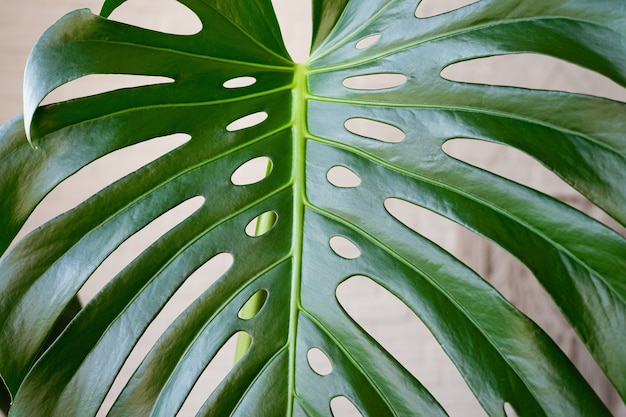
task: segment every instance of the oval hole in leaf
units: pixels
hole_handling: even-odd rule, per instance
[[[384,122],[370,119],[357,117],[346,120],[344,127],[352,133],[363,137],[377,140],[389,143],[398,143],[404,140],[406,135],[400,128]]]
[[[310,348],[307,353],[307,360],[309,365],[314,372],[321,376],[327,375],[331,373],[333,368],[330,360],[326,354],[322,350],[318,348]]]
[[[484,416],[485,413],[456,368],[427,327],[405,303],[381,285],[368,277],[356,275],[349,278],[340,284],[336,291],[337,298],[342,307],[348,314],[353,319],[403,366],[413,375],[422,382],[425,386],[451,415],[467,415]]]
[[[75,207],[109,185],[156,160],[188,142],[192,138],[187,134],[174,134],[144,141],[112,152],[88,164],[59,184],[46,196],[33,212],[12,243],[13,245],[31,231],[53,218]]]
[[[343,396],[336,396],[331,399],[330,403],[330,407],[333,417],[363,417],[363,415],[358,409],[347,397]]]
[[[358,41],[357,40],[356,46],[355,44],[356,49],[360,49],[360,50],[368,48],[379,41],[381,37],[381,34],[374,34],[363,38]]]
[[[445,142],[442,148],[446,154],[456,159],[488,171],[518,183],[552,196],[573,206],[606,225],[626,237],[626,229],[599,209],[579,192],[531,156],[511,146],[491,142],[483,140],[463,138],[455,138]]]
[[[99,94],[118,90],[136,87],[142,87],[154,85],[173,83],[175,80],[169,77],[161,76],[138,75],[130,74],[90,74],[68,82],[56,88],[44,98],[41,105],[46,105]]]
[[[359,90],[382,90],[397,87],[403,85],[408,79],[406,75],[397,73],[380,73],[376,74],[372,74],[355,76],[346,78],[343,82],[344,86],[350,89]]]
[[[233,255],[224,252],[214,256],[192,273],[178,289],[147,328],[126,360],[101,406],[97,416],[106,416],[112,405],[130,379],[133,373],[158,339],[182,312],[186,309],[215,282],[226,273],[233,263]],[[232,359],[234,355],[234,343],[230,342],[235,338],[231,337],[228,343],[233,345],[230,356],[231,360],[227,362],[221,360],[215,365],[222,370],[221,374],[213,371],[211,379],[216,387],[232,367]]]
[[[190,9],[180,2],[173,0],[128,0],[115,9],[108,18],[111,20],[147,29],[177,35],[192,35],[201,31],[203,26],[201,21],[197,15]]]
[[[268,211],[256,217],[248,223],[245,229],[246,234],[251,237],[258,237],[263,235],[269,232],[275,225],[277,220],[277,216],[276,212],[272,211]]]
[[[231,176],[231,182],[235,185],[250,185],[259,182],[268,176],[271,171],[273,166],[272,161],[267,157],[263,156],[261,157],[257,157],[246,162],[239,167]]]
[[[250,337],[249,333],[243,331],[239,331],[228,339],[228,340],[217,353],[202,373],[194,385],[178,413],[177,416],[196,416],[206,400],[215,390],[219,385],[228,375],[234,367],[234,360],[237,341],[240,336],[246,335]]]
[[[358,258],[361,254],[361,252],[357,245],[348,239],[342,236],[334,236],[329,239],[329,244],[331,248],[337,255],[346,259],[354,259]]]
[[[439,15],[462,8],[480,1],[481,0],[422,0],[419,4],[415,12],[415,16],[419,18],[426,18]]]
[[[626,102],[626,89],[605,76],[593,71],[554,57],[533,53],[520,53],[478,58],[452,64],[441,70],[441,77],[451,81],[479,84],[490,84],[504,86],[520,87],[530,89],[559,91],[583,94],[612,99]]]
[[[361,184],[361,180],[359,176],[354,172],[348,168],[343,166],[334,166],[329,169],[326,176],[328,181],[333,185],[340,188],[353,188],[358,186]]]
[[[232,132],[252,127],[258,125],[264,121],[268,118],[268,114],[265,112],[257,112],[242,117],[230,123],[226,128],[228,131]]]
[[[256,316],[264,305],[267,299],[268,295],[267,291],[263,289],[258,291],[251,296],[246,302],[238,312],[238,317],[243,320],[247,320],[251,319]]]
[[[505,402],[503,408],[506,416],[509,417],[518,417],[518,415],[515,411],[511,404],[507,402]]]
[[[228,89],[242,88],[254,85],[257,81],[256,77],[246,76],[243,76],[234,78],[228,80],[223,83],[223,86]]]

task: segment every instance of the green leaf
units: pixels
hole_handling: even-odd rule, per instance
[[[626,238],[556,199],[451,158],[441,148],[447,140],[463,137],[514,146],[544,164],[622,224],[626,224],[626,104],[592,96],[453,82],[439,76],[446,65],[479,57],[527,52],[549,55],[588,68],[626,87],[626,5],[620,0],[485,0],[432,18],[415,18],[415,1],[313,1],[313,48],[307,64],[293,65],[284,48],[270,0],[226,1],[179,0],[199,16],[204,28],[196,35],[180,36],[146,30],[106,19],[123,1],[106,1],[99,17],[84,9],[66,15],[44,34],[32,52],[26,71],[25,114],[0,127],[0,208],[0,374],[15,399],[10,416],[94,416],[133,347],[169,299],[192,274],[219,254],[230,253],[234,264],[177,318],[151,349],[113,405],[109,415],[175,416],[208,363],[230,337],[241,331],[251,335],[252,345],[203,406],[199,415],[331,416],[330,399],[345,395],[364,416],[446,415],[436,398],[346,313],[336,298],[336,287],[351,276],[365,275],[396,295],[427,325],[489,415],[502,415],[505,401],[521,416],[601,416],[610,414],[565,355],[544,332],[466,265],[392,216],[385,208],[387,198],[401,199],[433,211],[502,246],[527,265],[564,314],[624,400],[626,396],[626,280]],[[84,166],[118,149],[176,133],[188,134],[190,141],[121,179],[9,246],[32,211],[49,192]],[[42,349],[63,311],[102,262],[119,246],[163,214],[199,197],[203,204],[129,263],[86,305],[42,354]],[[112,91],[40,107],[40,102],[56,87],[91,74],[131,74],[169,77],[173,82]],[[393,126],[403,139],[390,143],[352,133],[344,124],[357,117]],[[230,177],[244,163],[262,155],[272,161],[266,177],[252,184],[235,185]],[[334,166],[346,167],[360,178],[359,186],[341,188],[330,183],[326,174]],[[330,358],[333,371],[319,376],[307,362],[307,352],[315,346]],[[334,236],[344,236],[360,250],[353,260],[337,255],[328,242]],[[241,318],[240,309],[260,290],[268,295],[257,314]],[[250,221],[266,213],[276,218],[253,236],[244,231]],[[381,74],[391,74],[392,85],[376,88],[362,83]],[[242,88],[224,87],[225,82],[245,77],[255,82]],[[256,114],[252,127],[234,128],[232,122]],[[377,41],[365,48],[358,42],[369,38]]]

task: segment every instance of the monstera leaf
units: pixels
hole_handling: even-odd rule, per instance
[[[0,373],[13,397],[12,416],[94,416],[131,351],[156,315],[191,274],[220,254],[229,254],[233,265],[177,318],[154,345],[113,404],[110,416],[174,416],[209,362],[231,336],[244,331],[252,340],[250,348],[203,405],[200,416],[331,416],[330,399],[344,395],[365,416],[437,416],[447,414],[432,395],[346,313],[335,297],[338,285],[353,275],[367,276],[400,298],[429,328],[489,415],[503,416],[506,402],[521,416],[601,416],[609,413],[552,339],[467,266],[396,219],[385,207],[390,198],[400,199],[437,213],[498,244],[526,264],[562,311],[621,396],[626,399],[626,241],[614,231],[553,198],[454,159],[441,150],[446,140],[468,138],[516,147],[550,168],[623,225],[626,221],[626,105],[593,96],[453,82],[440,76],[449,64],[481,57],[527,52],[545,54],[588,68],[626,86],[626,4],[621,0],[486,0],[428,19],[416,17],[416,0],[313,0],[313,48],[307,64],[294,65],[285,50],[270,0],[178,0],[199,16],[203,29],[194,35],[165,34],[106,19],[124,0],[109,0],[99,17],[84,9],[66,15],[41,37],[26,66],[25,113],[0,129],[1,192]],[[190,139],[165,155],[121,179],[11,245],[12,240],[36,205],[56,186],[90,162],[121,148],[178,133]],[[193,199],[197,209],[123,268],[43,350],[55,323],[81,287],[116,248],[165,213]],[[130,74],[168,77],[168,82],[108,92],[40,107],[40,103],[54,88],[89,74]],[[245,163],[261,156],[269,160],[267,176],[252,183],[233,183],[232,175]],[[312,369],[306,355],[314,347],[325,353],[333,369],[324,376]],[[354,252],[344,256],[328,242],[336,236],[348,241]],[[345,170],[353,182],[335,184],[328,174],[334,167]],[[384,128],[382,136],[351,125],[364,120]],[[243,317],[240,310],[253,298],[259,307]],[[257,232],[246,232],[246,225],[258,218]]]

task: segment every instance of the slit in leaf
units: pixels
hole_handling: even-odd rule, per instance
[[[235,347],[240,337],[251,337],[247,332],[239,331],[228,339],[228,340],[220,349],[202,373],[194,385],[178,413],[177,416],[195,416],[200,410],[206,400],[226,378],[235,365],[232,360],[235,354]]]
[[[161,215],[129,238],[124,242],[103,261],[79,291],[78,296],[83,305],[93,298],[104,286],[147,248],[194,213],[204,204],[205,198],[201,196],[196,196],[180,204]]]
[[[275,0],[271,0],[279,25],[283,40],[286,48],[295,63],[304,63],[307,59],[309,55],[309,50],[312,43],[312,32],[311,28],[312,16],[312,6],[313,2],[309,1]]]
[[[415,16],[419,18],[425,18],[437,16],[446,13],[457,10],[478,2],[481,0],[422,0],[419,4],[415,12]]]
[[[169,77],[161,76],[126,74],[90,74],[68,82],[58,87],[48,94],[43,100],[41,105],[45,105],[62,102],[74,99],[81,98],[118,90],[136,87],[142,87],[154,85],[173,83],[175,80]]]
[[[535,53],[519,53],[477,58],[455,63],[447,66],[441,72],[441,77],[451,81],[479,84],[518,87],[539,90],[548,90],[590,95],[626,102],[626,89],[602,74],[596,72],[554,57]]]
[[[595,381],[592,385],[602,384],[608,396],[617,396],[612,387],[587,350],[552,299],[527,267],[523,263],[500,246],[447,218],[415,204],[396,198],[388,198],[385,202],[385,207],[389,213],[401,223],[424,236],[442,247],[471,268],[484,278],[493,286],[512,304],[540,326],[559,346],[589,382]]]
[[[428,328],[410,308],[394,294],[370,278],[363,276],[355,275],[342,282],[336,290],[336,296],[342,307],[348,314],[355,321],[402,365],[425,386],[451,415],[485,415],[484,411],[466,384],[459,372]]]
[[[156,160],[188,142],[192,138],[186,134],[175,134],[151,139],[115,151],[101,157],[86,165],[56,186],[42,201],[31,214],[10,246],[14,245],[28,233],[55,217],[74,208],[109,185]]]
[[[233,263],[234,257],[229,253],[224,252],[215,255],[189,276],[173,295],[143,333],[123,365],[96,416],[106,416],[113,403],[130,379],[133,373],[158,339],[182,312],[186,309],[217,280],[226,273]],[[226,362],[220,360],[221,366]],[[230,370],[230,365],[224,374]],[[215,385],[221,381],[221,376]]]
[[[448,155],[456,159],[503,177],[561,200],[594,218],[626,237],[626,229],[599,209],[583,195],[538,161],[522,151],[511,146],[482,140],[465,138],[455,138],[446,141],[441,148]]]

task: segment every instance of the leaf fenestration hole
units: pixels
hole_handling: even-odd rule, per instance
[[[222,276],[226,273],[233,263],[234,259],[230,253],[223,252],[214,256],[193,272],[177,290],[150,324],[139,339],[123,365],[97,414],[98,417],[106,416],[114,402],[130,379],[132,375],[143,359],[161,336],[180,314],[186,310],[192,303]],[[217,372],[212,372],[210,377],[215,388],[232,367],[232,361],[220,360],[217,364],[218,369],[224,368],[221,374]],[[232,359],[234,352],[233,336],[228,343],[233,345],[230,357]],[[215,357],[211,363],[216,362]]]
[[[331,399],[330,403],[330,407],[333,417],[363,417],[363,415],[358,409],[347,397],[343,396],[336,396]]]
[[[419,4],[415,12],[415,16],[419,18],[425,18],[432,17],[453,11],[462,8],[480,1],[481,0],[422,0]]]
[[[318,348],[312,348],[307,351],[307,361],[312,370],[316,373],[321,376],[327,375],[331,373],[333,368],[330,360],[326,354],[322,350]]]
[[[451,81],[479,84],[487,84],[503,86],[520,87],[530,89],[558,91],[583,94],[611,99],[626,102],[626,89],[602,74],[596,72],[554,57],[535,53],[520,53],[470,59],[449,65],[441,71],[441,77]]]
[[[340,188],[353,188],[359,186],[361,183],[361,178],[354,172],[348,168],[344,166],[334,166],[329,169],[326,176],[328,181],[333,185]]]
[[[239,331],[228,339],[228,341],[222,346],[202,373],[194,385],[178,413],[177,416],[196,416],[202,407],[207,398],[212,394],[219,385],[228,375],[232,370],[234,366],[234,359],[237,341],[243,335],[251,336],[247,332]]]
[[[49,193],[30,215],[27,221],[11,244],[12,246],[30,232],[51,219],[73,208],[114,182],[169,153],[188,142],[191,138],[189,134],[174,134],[144,141],[107,154],[83,167],[58,185]]]
[[[456,235],[464,228],[449,219],[437,213],[402,199],[392,197],[384,200],[384,207],[388,213],[398,221],[410,229],[429,239],[453,254],[456,247]]]
[[[374,34],[363,38],[358,41],[355,45],[356,49],[362,50],[368,48],[376,43],[380,40],[381,36],[381,34]]]
[[[275,225],[277,221],[277,216],[276,212],[272,211],[268,211],[251,220],[247,225],[245,229],[246,234],[251,237],[258,237],[263,235],[269,232]]]
[[[244,304],[238,313],[238,317],[243,320],[249,320],[256,316],[264,305],[267,299],[268,295],[268,291],[263,289],[254,293]],[[251,313],[252,304],[254,307],[254,313]]]
[[[573,206],[606,225],[626,237],[626,229],[599,209],[594,209],[595,207],[587,198],[538,161],[524,152],[511,146],[491,142],[483,140],[464,138],[455,138],[445,142],[442,147],[443,151],[448,155],[456,159],[490,172],[557,198]]]
[[[169,77],[163,76],[142,75],[128,74],[90,74],[68,82],[56,88],[45,97],[40,105],[45,105],[62,102],[74,99],[81,98],[128,88],[149,86],[163,84],[173,83],[175,80]]]
[[[112,12],[108,19],[155,31],[177,35],[193,35],[201,31],[203,26],[201,21],[197,15],[190,9],[180,2],[172,0],[129,0],[124,2]]]
[[[77,294],[83,306],[90,300],[113,278],[146,249],[172,229],[195,213],[205,203],[205,198],[201,196],[196,196],[185,201],[161,215],[130,237],[114,250],[98,267]]]
[[[236,169],[231,176],[231,182],[235,185],[250,185],[261,181],[269,175],[273,167],[272,161],[267,157],[263,156],[261,157],[257,157],[246,162]]]
[[[337,299],[344,310],[353,319],[403,366],[424,385],[451,415],[461,415],[484,416],[485,412],[466,384],[459,372],[428,328],[412,310],[398,297],[369,277],[354,275],[337,286],[336,295]]]
[[[344,126],[349,132],[363,137],[377,140],[389,143],[398,143],[404,140],[406,136],[404,131],[397,127],[387,123],[375,120],[364,118],[356,117],[348,119],[344,124]]]
[[[505,402],[503,406],[504,411],[506,416],[509,417],[518,417],[518,415],[515,410],[510,403],[506,402]]]
[[[228,80],[223,83],[223,86],[228,89],[244,88],[255,84],[258,80],[254,77],[248,76],[243,76],[234,78]]]
[[[398,73],[380,73],[376,74],[371,74],[348,77],[342,83],[344,87],[356,90],[383,90],[398,87],[406,83],[408,79],[406,75]]]
[[[233,132],[253,127],[260,124],[265,121],[268,117],[268,113],[261,111],[263,112],[256,112],[242,117],[232,122],[226,127],[227,131]]]
[[[361,252],[357,245],[343,236],[334,236],[329,239],[329,244],[334,253],[343,258],[348,259],[355,259],[361,256]]]

